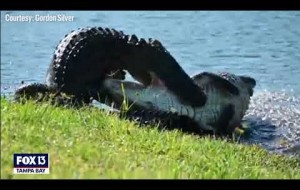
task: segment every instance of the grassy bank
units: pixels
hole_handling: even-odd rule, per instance
[[[206,137],[201,138],[181,133],[177,131],[161,132],[153,128],[139,128],[133,123],[107,114],[95,108],[86,108],[79,110],[74,110],[49,106],[45,104],[41,105],[36,105],[30,102],[23,105],[12,103],[1,98],[1,178],[300,178],[300,166],[298,161],[275,155],[271,155],[258,147],[241,145]],[[50,153],[50,175],[13,175],[13,153],[30,153],[32,152],[39,153]]]

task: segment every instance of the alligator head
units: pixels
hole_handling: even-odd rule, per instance
[[[22,102],[23,100],[36,99],[34,100],[40,99],[38,98],[48,92],[50,90],[47,85],[38,83],[25,84],[21,83],[23,84],[20,86],[15,90],[14,97],[13,97],[15,101]]]
[[[200,113],[204,111],[207,116],[203,117],[198,115],[199,124],[201,123],[201,119],[206,121],[201,124],[204,125],[208,125],[213,127],[214,129],[223,133],[230,133],[234,131],[236,127],[240,126],[242,120],[249,106],[250,100],[253,94],[256,83],[255,79],[249,76],[237,75],[230,73],[224,72],[216,74],[207,72],[204,72],[199,74],[192,77],[195,83],[207,94],[208,98],[206,105],[202,108],[195,108]],[[210,111],[210,114],[206,113]]]
[[[180,103],[179,98],[167,88],[159,83],[159,85],[152,85],[147,87],[135,82],[115,80],[116,79],[109,79],[105,80],[103,85],[106,93],[115,104],[120,108],[126,99],[127,104],[135,109],[148,111],[159,110],[165,112],[173,113],[182,116],[188,117],[196,122],[200,129],[224,133],[229,133],[233,132],[235,128],[239,126],[242,119],[249,106],[250,99],[253,94],[253,89],[256,84],[255,79],[247,76],[240,76],[229,73],[221,73],[217,74],[206,72],[204,72],[192,77],[193,80],[206,95],[208,97],[204,106],[198,107],[194,107]],[[184,94],[191,94],[194,92],[181,92]]]
[[[26,103],[26,101],[31,100],[35,101],[36,102],[49,101],[58,105],[70,104],[71,103],[70,99],[72,98],[66,94],[58,92],[60,91],[55,90],[55,88],[47,86],[46,84],[36,83],[31,83],[29,84],[23,84],[16,89],[14,94],[13,99],[15,102]]]

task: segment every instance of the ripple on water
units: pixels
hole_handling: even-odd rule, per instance
[[[245,122],[246,122],[251,126],[248,133],[243,137],[242,141],[246,143],[253,144],[258,144],[267,149],[268,150],[283,153],[295,154],[300,155],[300,149],[297,147],[300,142],[300,97],[294,96],[289,93],[283,91],[279,92],[261,91],[263,92],[258,92],[252,97],[250,105],[248,110],[244,118]]]

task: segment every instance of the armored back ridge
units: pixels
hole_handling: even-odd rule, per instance
[[[63,92],[73,96],[79,101],[89,102],[90,97],[100,101],[99,92],[101,96],[101,84],[104,78],[108,78],[125,79],[125,69],[137,80],[147,86],[151,85],[153,76],[159,78],[169,90],[174,92],[179,98],[182,103],[197,106],[203,106],[206,100],[206,96],[193,82],[167,50],[163,47],[161,43],[157,40],[148,39],[146,42],[143,38],[139,39],[134,35],[127,35],[120,31],[113,29],[97,27],[88,27],[84,28],[80,28],[67,34],[59,43],[55,51],[50,65],[47,71],[46,80],[46,85],[53,91]],[[191,90],[192,94],[184,93]]]
[[[198,107],[200,107],[204,105],[206,101],[206,97],[205,95],[192,80],[189,76],[182,68],[175,59],[158,40],[154,40],[150,39],[147,41],[142,38],[140,40],[135,36],[133,34],[129,40],[130,48],[132,53],[124,59],[126,64],[126,68],[133,77],[137,80],[148,86],[152,84],[153,78],[157,78],[163,83],[166,88],[174,93],[179,99],[182,104],[191,105]],[[148,76],[146,80],[144,76]],[[193,92],[193,94],[185,92]],[[139,79],[144,78],[141,80]]]
[[[46,85],[54,87],[68,93],[76,93],[76,91],[89,86],[100,85],[102,80],[106,77],[110,77],[124,79],[126,74],[119,69],[114,67],[114,62],[120,61],[120,48],[126,44],[126,37],[120,32],[114,32],[100,28],[79,28],[79,29],[68,34],[59,43],[54,53],[53,58],[48,70],[46,80]],[[113,72],[115,75],[110,76]]]

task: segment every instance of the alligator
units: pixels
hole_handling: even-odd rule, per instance
[[[160,41],[149,38],[147,41],[143,38],[139,39],[136,35],[127,35],[120,31],[114,29],[98,27],[84,27],[70,32],[61,40],[57,46],[46,74],[46,78],[45,83],[24,84],[17,88],[15,92],[15,100],[33,98],[42,99],[49,96],[58,97],[58,101],[62,97],[67,97],[67,103],[82,103],[86,104],[90,103],[92,99],[103,102],[101,91],[101,87],[105,78],[112,78],[120,80],[125,79],[125,69],[135,79],[147,87],[156,84],[152,76],[156,76],[168,89],[178,96],[180,102],[185,105],[202,106],[206,103],[206,97],[204,93],[183,70],[172,55],[165,48]],[[190,95],[181,91],[193,91]],[[62,98],[63,102],[66,100]]]
[[[141,121],[159,121],[166,128],[175,128],[194,133],[199,133],[212,132],[216,134],[230,134],[234,132],[237,127],[240,127],[241,122],[247,110],[257,82],[252,77],[223,72],[217,73],[203,72],[191,77],[195,84],[204,92],[207,97],[207,103],[203,106],[184,105],[179,101],[179,97],[163,85],[159,85],[146,87],[136,82],[127,81],[123,81],[116,79],[106,79],[103,84],[103,91],[107,96],[110,103],[114,103],[117,109],[124,110],[125,116],[130,119],[138,118]],[[192,90],[183,92],[187,94],[193,94]],[[128,109],[124,109],[124,100]]]

